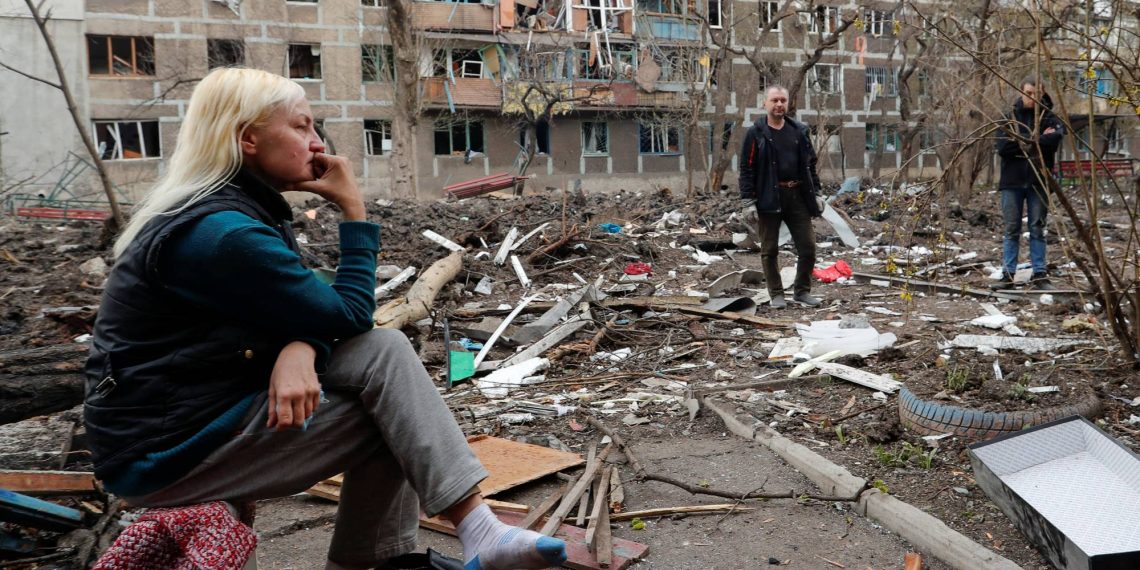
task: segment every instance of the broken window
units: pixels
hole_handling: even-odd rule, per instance
[[[568,76],[566,68],[567,51],[556,51],[527,53],[519,55],[520,78],[525,80],[546,81],[552,81],[564,79]]]
[[[868,151],[877,151],[881,143],[884,152],[896,152],[899,146],[899,139],[896,127],[883,125],[872,123],[867,123],[866,128],[865,149]]]
[[[839,91],[839,74],[840,66],[835,64],[824,64],[820,63],[813,66],[812,73],[812,86],[817,92],[824,93],[835,93]]]
[[[827,34],[832,33],[838,28],[840,21],[840,8],[837,6],[817,6],[811,15],[809,32]]]
[[[119,160],[149,158],[161,158],[161,151],[159,131],[159,124],[157,120],[143,121],[104,121],[96,120],[94,124],[96,142],[102,160]]]
[[[154,76],[154,58],[153,39],[147,37],[88,35],[87,40],[89,67],[89,76]]]
[[[779,2],[769,1],[762,1],[759,5],[759,25],[760,29],[766,29],[772,23],[771,30],[775,32],[780,31],[780,9]]]
[[[362,81],[368,83],[394,80],[395,74],[393,46],[388,45],[361,45],[361,54]]]
[[[837,124],[823,124],[821,125],[813,125],[811,128],[813,149],[814,147],[818,153],[839,153],[841,143],[840,139],[841,133],[841,126]]]
[[[536,141],[536,154],[545,155],[550,155],[550,126],[548,122],[544,120],[540,120],[535,126],[534,130]],[[521,147],[526,148],[526,141],[529,129],[525,128],[520,130],[519,143]]]
[[[321,49],[320,45],[312,44],[289,44],[288,49],[288,63],[289,77],[295,79],[321,79],[321,61],[320,57]]]
[[[605,50],[594,47],[590,49],[577,50],[578,64],[578,79],[604,80],[614,79],[619,80],[632,80],[635,69],[634,63],[635,59],[632,46],[626,46],[620,47],[612,46]]]
[[[438,49],[433,52],[432,69],[432,77],[450,77],[479,78],[483,77],[484,67],[483,59],[479,50],[454,49]]]
[[[451,155],[462,154],[469,150],[473,152],[484,152],[484,138],[483,123],[479,121],[456,121],[436,126],[434,137],[435,155]]]
[[[644,154],[674,154],[680,152],[680,139],[679,130],[676,126],[662,123],[640,123],[639,128],[639,153]]]
[[[708,0],[707,9],[707,19],[709,27],[715,29],[721,29],[723,25],[722,12],[722,5],[721,0]]]
[[[607,122],[598,122],[584,121],[582,123],[583,155],[600,155],[604,156],[609,154],[608,140],[609,139],[608,126]]]
[[[881,36],[888,32],[893,32],[893,13],[890,11],[886,11],[870,9],[866,9],[864,13],[864,28],[867,33],[877,37]]]
[[[869,95],[893,97],[898,95],[897,76],[894,70],[888,67],[878,66],[867,66],[865,73],[865,93]]]
[[[209,69],[225,67],[243,66],[245,59],[244,48],[244,44],[242,40],[226,39],[207,39],[208,61],[208,65]]]
[[[687,2],[680,0],[637,0],[636,13],[643,13],[672,14],[681,15],[686,14]]]
[[[390,153],[392,148],[392,133],[390,121],[382,120],[364,120],[363,126],[365,135],[366,149],[366,154],[372,156],[386,155]]]

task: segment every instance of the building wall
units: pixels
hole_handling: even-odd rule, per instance
[[[0,136],[0,190],[22,182],[19,192],[49,193],[69,166],[68,151],[84,154],[80,138],[70,117],[63,94],[57,89],[0,68],[0,132],[8,133]],[[0,0],[0,60],[32,75],[58,83],[57,73],[45,43],[23,0]],[[50,9],[52,17],[47,25],[64,64],[66,77],[83,114],[87,88],[85,81],[85,49],[83,41],[83,0],[50,0],[43,5],[44,10]],[[83,195],[95,190],[94,186],[73,189]]]

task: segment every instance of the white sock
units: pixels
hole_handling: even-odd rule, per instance
[[[561,540],[545,536],[535,532],[508,525],[500,521],[485,503],[470,512],[457,526],[457,534],[464,548],[465,570],[508,570],[545,568],[561,565],[566,559],[565,543]]]

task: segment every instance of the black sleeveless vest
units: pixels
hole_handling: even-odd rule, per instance
[[[152,218],[117,260],[105,285],[86,368],[85,422],[97,478],[108,478],[147,453],[168,450],[188,439],[246,396],[266,388],[276,357],[287,341],[253,323],[238,322],[225,314],[175,298],[162,282],[157,266],[163,243],[179,229],[210,214],[230,210],[239,211],[275,229],[290,248],[299,251],[291,230],[292,210],[279,193],[247,173],[241,172],[219,190],[176,214]]]

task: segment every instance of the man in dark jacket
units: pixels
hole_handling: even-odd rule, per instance
[[[999,187],[1004,224],[1003,257],[1003,275],[993,289],[1009,289],[1014,287],[1013,277],[1017,266],[1023,211],[1028,210],[1029,242],[1029,255],[1032,267],[1031,288],[1037,290],[1050,290],[1054,288],[1047,278],[1045,229],[1048,209],[1048,188],[1056,154],[1061,142],[1064,130],[1063,124],[1051,113],[1051,97],[1037,86],[1035,79],[1025,79],[1021,87],[1022,94],[1015,103],[1012,114],[1006,117],[998,130],[996,150],[1001,159],[1001,169]]]
[[[807,125],[785,116],[788,106],[789,91],[782,86],[774,85],[765,90],[766,117],[757,121],[747,132],[742,146],[739,184],[742,198],[754,201],[758,214],[762,262],[772,308],[785,308],[786,304],[778,263],[780,224],[784,223],[789,228],[798,256],[793,300],[811,307],[820,306],[820,300],[810,294],[812,272],[816,259],[816,247],[812,219],[823,214],[817,199],[820,187],[817,169],[817,157],[809,138]]]

